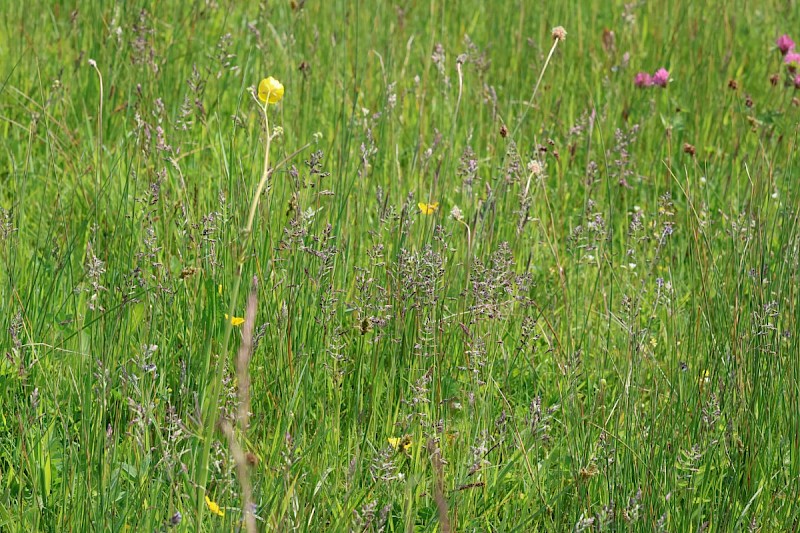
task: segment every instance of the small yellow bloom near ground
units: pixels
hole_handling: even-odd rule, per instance
[[[224,518],[225,511],[221,509],[217,503],[213,501],[206,495],[205,500],[207,506],[212,513],[217,515]]]
[[[439,206],[439,202],[431,203],[427,203],[419,202],[418,206],[422,214],[427,215],[431,215],[437,210]]]
[[[393,437],[387,438],[387,441],[395,450],[405,452],[407,453],[410,449],[412,445],[412,440],[410,435],[407,435],[403,437]]]
[[[284,94],[284,86],[277,80],[271,76],[260,81],[258,88],[258,97],[261,102],[272,104],[278,103],[282,98]]]
[[[233,316],[233,317],[229,319],[229,314],[224,314],[226,321],[230,319],[232,326],[238,326],[244,323],[245,319],[241,317],[239,317]]]

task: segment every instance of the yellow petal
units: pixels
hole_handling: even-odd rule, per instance
[[[212,513],[217,515],[224,518],[225,512],[219,506],[216,502],[212,501],[206,494],[205,498],[205,502],[207,506]]]
[[[229,314],[224,314],[226,321],[229,320],[233,326],[238,326],[244,323],[245,322],[244,318],[235,316],[229,319]]]
[[[431,215],[437,210],[439,206],[439,202],[429,203],[425,203],[421,202],[417,205],[423,215]]]
[[[265,103],[274,104],[280,101],[284,94],[284,86],[277,80],[271,76],[260,81],[258,88],[258,99]]]
[[[412,441],[410,435],[405,436],[400,438],[391,437],[386,439],[390,446],[399,451],[408,452],[412,445]]]

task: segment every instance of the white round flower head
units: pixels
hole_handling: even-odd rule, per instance
[[[563,41],[566,39],[567,33],[563,26],[557,26],[552,29],[551,34],[554,40]]]
[[[459,207],[455,204],[452,208],[450,213],[451,217],[457,221],[459,221],[463,220],[463,214]]]
[[[528,163],[527,167],[528,169],[532,174],[537,176],[541,174],[543,169],[541,163],[537,160],[533,159]]]

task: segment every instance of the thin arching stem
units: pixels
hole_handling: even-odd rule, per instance
[[[516,138],[516,134],[523,123],[531,107],[533,107],[535,98],[539,88],[545,72],[554,53],[560,40],[561,39],[555,39],[537,80],[531,97],[527,104],[525,111],[521,117],[512,135],[512,138]]]
[[[272,137],[269,127],[268,109],[269,103],[269,92],[268,94],[263,109],[265,124],[267,135],[263,168],[262,175],[253,198],[249,214],[245,228],[245,232],[248,236],[251,232],[254,218],[260,200],[260,196],[269,178],[269,168],[270,148]]]

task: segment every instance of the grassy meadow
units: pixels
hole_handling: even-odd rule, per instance
[[[800,98],[789,50],[775,43],[785,33],[800,40],[800,8],[795,1],[493,1],[76,1],[4,1],[0,26],[0,508],[0,532],[237,531],[469,532],[498,531],[796,531],[800,524],[800,166],[797,159]],[[261,101],[258,86],[271,75],[283,85],[282,99],[274,89]]]

